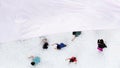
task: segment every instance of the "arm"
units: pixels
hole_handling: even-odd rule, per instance
[[[54,43],[54,44],[51,45],[53,46],[57,44],[58,43]]]
[[[65,59],[65,61],[70,60],[70,58],[66,58],[68,59]]]
[[[104,42],[104,47],[107,48],[106,44]]]

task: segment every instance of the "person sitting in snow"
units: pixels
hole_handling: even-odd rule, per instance
[[[45,38],[41,41],[43,42],[43,47],[41,48],[45,49],[48,49],[48,45],[49,46],[47,38]]]
[[[76,65],[77,61],[77,58],[73,56],[73,57],[67,59],[65,60],[69,60],[69,63],[75,63]]]
[[[31,58],[32,59],[31,64],[33,66],[35,66],[39,64],[40,62],[40,57],[36,56],[31,56],[27,58]]]
[[[56,43],[52,45],[57,45],[55,49],[58,49],[59,50],[67,46],[67,45],[63,43],[57,44],[59,43]]]
[[[74,38],[71,40],[74,41],[76,37],[78,37],[81,33],[81,31],[73,31],[72,35],[74,35]]]
[[[98,45],[97,49],[101,52],[103,51],[103,48],[107,48],[106,44],[105,44],[103,39],[98,39],[97,43]]]

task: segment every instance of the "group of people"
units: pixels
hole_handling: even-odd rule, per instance
[[[104,48],[107,48],[106,44],[105,44],[103,39],[98,39],[97,43],[98,45],[97,49],[101,52],[102,52]],[[40,64],[40,59],[41,61],[40,57],[36,56],[31,56],[28,58],[32,58],[31,65],[34,66],[38,64],[39,62]],[[60,42],[62,43],[56,43],[52,44],[57,46],[56,47],[55,49],[60,50],[68,45],[64,44],[66,43]],[[43,45],[42,49],[43,48],[44,49],[48,49],[49,45],[48,40],[47,38],[44,38],[42,39]],[[75,39],[75,38],[79,37],[80,34],[81,36],[81,31],[75,31],[71,34],[74,36],[72,40],[70,41],[74,41]],[[66,59],[67,60],[69,60],[69,63],[77,63],[77,58],[74,56],[71,57]]]

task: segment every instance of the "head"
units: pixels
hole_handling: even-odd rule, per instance
[[[59,50],[61,49],[61,48],[58,44],[56,48]]]
[[[98,39],[98,43],[104,43],[103,39]]]
[[[46,37],[44,40],[43,38],[43,42],[47,42],[47,41]]]
[[[100,43],[104,43],[103,39],[100,39]]]
[[[31,62],[31,65],[34,66],[35,66],[35,62]]]

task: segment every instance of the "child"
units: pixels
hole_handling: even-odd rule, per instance
[[[103,39],[98,39],[97,44],[98,42],[98,47],[97,48],[101,53],[103,50],[103,48],[107,48],[106,44],[105,44]]]
[[[77,58],[73,56],[73,57],[67,59],[65,60],[69,60],[69,63],[75,63],[76,65],[77,61]]]
[[[41,41],[43,41],[43,49],[48,49],[48,44],[49,46],[48,42],[46,38],[45,38]]]
[[[56,49],[60,50],[61,49],[67,46],[67,45],[63,43],[57,44],[59,43],[56,43],[52,45],[57,45]]]
[[[74,36],[75,37],[71,40],[74,41],[76,37],[78,37],[81,33],[81,31],[75,31],[72,33]]]
[[[34,66],[36,66],[39,62],[40,64],[40,57],[36,56],[31,56],[27,58],[32,58],[32,60],[31,65]]]

